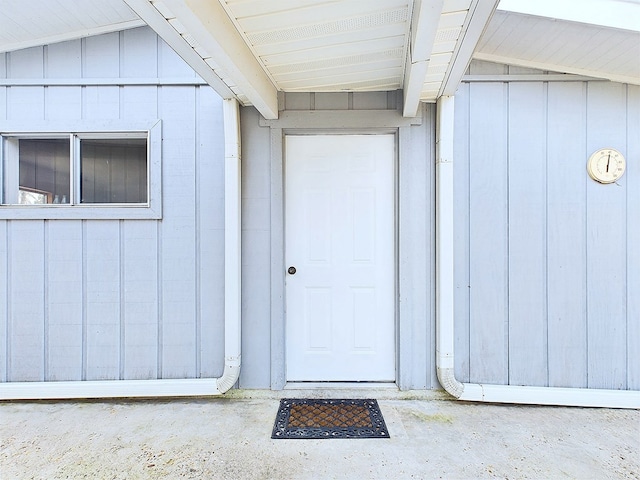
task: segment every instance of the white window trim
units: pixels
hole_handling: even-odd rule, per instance
[[[102,122],[47,122],[23,124],[0,122],[0,198],[5,198],[5,194],[12,187],[6,184],[10,181],[6,173],[9,168],[8,162],[17,161],[17,153],[10,150],[15,143],[9,140],[13,138],[41,136],[62,137],[75,134],[78,138],[94,138],[103,134],[110,136],[116,134],[127,136],[134,133],[147,135],[148,147],[148,202],[144,204],[86,204],[45,206],[29,205],[0,205],[0,220],[11,219],[162,219],[161,163],[162,155],[162,132],[160,119],[144,123],[114,121]],[[72,171],[72,183],[77,181]]]

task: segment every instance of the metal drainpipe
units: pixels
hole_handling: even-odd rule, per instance
[[[556,405],[590,407],[623,408],[640,409],[640,391],[574,388],[539,387],[462,383],[455,378],[454,363],[454,270],[453,156],[454,136],[454,96],[439,98],[437,103],[436,164],[436,368],[439,381],[445,390],[459,400],[503,403]]]
[[[74,381],[48,382],[14,382],[0,383],[0,400],[61,399],[92,398],[172,397],[220,395],[232,388],[239,378],[241,363],[241,171],[239,106],[235,99],[223,100],[225,147],[225,334],[225,364],[222,376],[217,378],[140,380]]]

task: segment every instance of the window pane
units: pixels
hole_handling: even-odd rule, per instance
[[[19,144],[19,185],[18,204],[68,203],[70,196],[70,145],[68,139],[20,139]]]
[[[144,203],[148,202],[147,193],[147,139],[83,139],[80,146],[81,190],[81,203]]]

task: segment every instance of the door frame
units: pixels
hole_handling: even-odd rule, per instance
[[[398,289],[399,243],[398,233],[399,161],[399,128],[348,128],[337,130],[329,127],[308,129],[300,128],[275,128],[271,126],[271,278],[271,390],[282,390],[286,385],[286,308],[285,221],[285,161],[285,135],[308,135],[312,136],[327,135],[394,135],[395,139],[393,192],[394,196],[394,316],[395,382],[398,383],[400,362],[399,355],[399,314]]]
[[[400,175],[417,162],[423,164],[430,158],[427,152],[434,147],[431,132],[426,135],[422,132],[425,108],[418,117],[404,118],[397,110],[353,111],[282,111],[278,120],[259,119],[259,126],[269,128],[270,150],[270,320],[270,385],[272,390],[283,390],[286,385],[286,338],[285,271],[284,242],[285,236],[284,213],[284,136],[288,134],[354,134],[392,134],[396,135],[395,183],[396,213],[395,224],[396,288],[395,329],[396,383],[399,388],[425,388],[436,380],[413,380],[416,375],[435,378],[432,366],[432,359],[426,350],[432,342],[432,331],[423,315],[414,315],[419,312],[428,315],[431,307],[415,308],[409,296],[401,304],[402,289],[412,282],[411,254],[416,248],[413,240],[408,241],[402,238],[400,228],[403,216],[410,214],[400,212],[403,184],[417,181],[410,175]],[[412,340],[416,335],[425,337],[426,343],[418,347],[413,345]],[[417,148],[413,145],[417,139],[426,143]],[[427,283],[425,292],[431,288]],[[422,244],[418,250],[425,250]],[[424,188],[419,180],[420,189]],[[430,172],[432,167],[425,168]]]
[[[398,373],[398,351],[399,347],[398,336],[398,324],[399,312],[398,305],[399,291],[398,287],[399,261],[399,227],[399,211],[398,207],[399,203],[399,181],[398,129],[385,131],[379,130],[355,131],[351,129],[338,131],[317,130],[301,132],[288,130],[283,133],[282,141],[283,147],[283,161],[282,165],[283,177],[283,192],[286,192],[286,136],[298,136],[321,137],[325,135],[338,136],[377,136],[382,135],[393,136],[394,149],[392,154],[393,170],[393,177],[391,181],[393,204],[393,243],[392,247],[393,265],[393,284],[392,288],[393,302],[393,349],[394,375],[392,381],[397,383]],[[283,257],[282,265],[284,292],[283,298],[284,310],[284,340],[285,356],[284,375],[286,380],[288,358],[286,357],[287,343],[286,280],[287,276],[284,272],[288,266],[285,262],[287,249],[286,240],[286,193],[282,200],[284,220],[282,226],[283,239],[282,243]],[[389,384],[388,380],[383,382],[375,381],[361,381],[355,378],[352,382],[376,384]],[[317,381],[303,381],[303,383],[323,384],[340,383],[345,382]]]

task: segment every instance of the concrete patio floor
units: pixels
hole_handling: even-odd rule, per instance
[[[473,479],[477,478],[542,479],[640,479],[640,410],[626,410],[472,404],[455,402],[439,392],[404,392],[383,389],[373,390],[233,391],[224,397],[194,399],[33,402],[0,402],[0,479],[154,479],[158,478],[231,479]],[[391,436],[387,439],[272,440],[270,436],[280,398],[285,397],[377,398]]]

